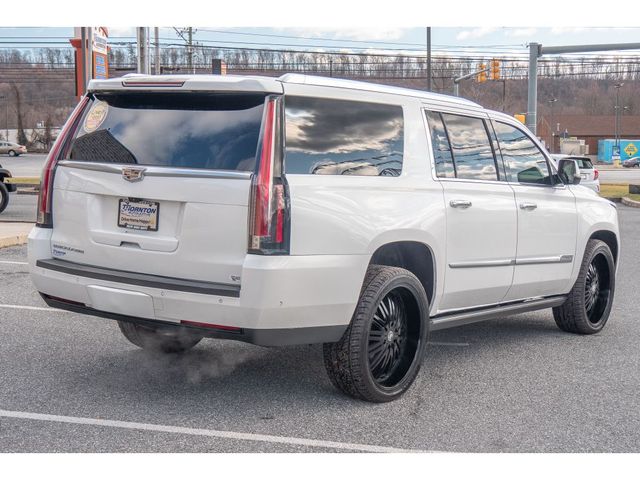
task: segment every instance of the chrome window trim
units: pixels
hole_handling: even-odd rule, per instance
[[[132,164],[103,163],[99,162],[85,162],[69,160],[62,160],[57,163],[57,166],[93,171],[122,175],[123,169],[134,166],[144,168],[144,177],[178,177],[241,180],[251,179],[252,172],[233,171],[202,169],[196,169],[154,166],[150,165]]]

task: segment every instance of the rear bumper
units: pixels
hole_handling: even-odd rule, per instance
[[[189,281],[93,267],[51,258],[51,230],[35,227],[29,237],[29,261],[32,280],[49,305],[71,311],[124,321],[145,322],[168,326],[184,326],[183,321],[194,322],[212,327],[199,328],[201,334],[218,338],[229,338],[267,346],[331,342],[339,340],[350,321],[356,305],[369,258],[365,255],[269,256],[247,255],[242,268],[241,286]]]
[[[340,339],[346,329],[345,325],[313,327],[262,329],[241,328],[237,330],[230,330],[222,328],[205,328],[182,324],[178,326],[162,321],[141,318],[97,310],[87,306],[54,298],[45,294],[41,294],[44,301],[51,307],[83,314],[148,326],[156,329],[169,328],[179,328],[209,338],[236,340],[263,346],[278,346],[333,342]]]

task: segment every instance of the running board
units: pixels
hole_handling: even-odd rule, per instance
[[[459,312],[439,315],[432,318],[431,331],[435,331],[464,325],[491,319],[559,306],[565,302],[567,296],[554,296],[545,298],[498,306],[469,311]]]

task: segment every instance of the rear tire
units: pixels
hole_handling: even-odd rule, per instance
[[[604,327],[608,319],[612,306],[615,288],[615,262],[609,246],[601,240],[591,239],[587,244],[577,280],[563,305],[553,308],[553,313],[556,323],[561,330],[572,333],[583,334],[592,334],[600,332]]]
[[[145,326],[127,322],[117,321],[123,336],[133,344],[145,350],[166,353],[182,353],[194,347],[203,337],[174,327],[170,327],[159,329],[155,329]]]
[[[8,151],[9,156],[13,157],[17,156],[17,153],[13,150],[9,150],[9,153]]]
[[[428,299],[421,283],[411,272],[401,268],[375,265],[371,265],[367,272],[358,303],[350,324],[340,341],[324,344],[323,349],[325,367],[332,384],[341,391],[355,398],[377,403],[395,400],[404,394],[413,383],[421,367],[429,335]]]
[[[0,182],[0,213],[2,213],[6,208],[9,202],[9,194],[8,190],[6,186],[3,182]]]

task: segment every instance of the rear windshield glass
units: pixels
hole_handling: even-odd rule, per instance
[[[149,93],[107,93],[94,95],[80,123],[67,158],[79,161],[151,165],[186,168],[253,171],[265,96],[261,94],[162,93]]]
[[[593,165],[591,161],[587,159],[576,159],[578,164],[578,167],[581,169],[592,169],[593,167]]]

